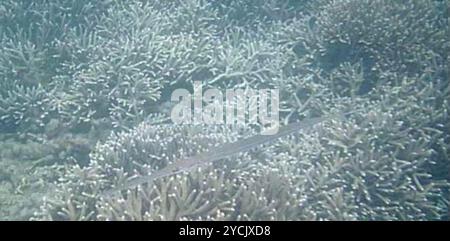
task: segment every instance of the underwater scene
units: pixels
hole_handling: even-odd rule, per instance
[[[0,0],[0,220],[324,220],[450,220],[450,89],[449,85],[450,57],[449,0],[102,0]]]

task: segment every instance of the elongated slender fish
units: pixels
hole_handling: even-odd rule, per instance
[[[122,186],[108,190],[101,194],[106,197],[123,190],[130,189],[142,184],[147,183],[159,178],[173,175],[191,170],[196,167],[229,157],[238,153],[248,151],[261,145],[266,144],[288,135],[311,127],[326,120],[332,119],[334,116],[324,116],[322,117],[309,118],[298,122],[289,124],[280,128],[279,129],[277,134],[271,135],[257,135],[234,142],[224,144],[209,151],[179,160],[149,175],[140,176],[131,179]],[[340,115],[343,117],[348,113]]]

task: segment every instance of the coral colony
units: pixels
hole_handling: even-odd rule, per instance
[[[448,1],[436,0],[221,0],[132,0],[128,1],[68,0],[43,1],[3,0],[0,4],[0,220],[449,220],[450,180],[449,60],[450,46]]]

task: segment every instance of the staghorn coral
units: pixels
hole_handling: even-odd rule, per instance
[[[242,134],[230,133],[221,128],[204,131],[191,127],[165,127],[142,124],[134,130],[113,136],[104,144],[97,146],[97,150],[91,157],[91,165],[84,169],[74,168],[60,185],[54,198],[47,200],[39,217],[46,219],[143,220],[310,220],[406,220],[439,219],[448,211],[448,200],[444,197],[449,187],[448,176],[438,176],[429,167],[448,165],[448,158],[443,164],[438,150],[447,148],[446,134],[438,123],[447,118],[448,106],[442,100],[448,97],[448,90],[435,90],[424,78],[406,79],[396,88],[387,87],[373,96],[378,101],[357,100],[354,104],[368,110],[343,122],[331,122],[313,132],[282,139],[275,145],[220,162],[212,166],[185,174],[159,179],[152,184],[133,189],[111,198],[99,197],[101,190],[110,185],[121,185],[127,176],[149,173],[164,166],[183,155],[191,155],[214,143],[221,143],[239,138]],[[430,96],[436,97],[431,102],[419,101]],[[422,83],[429,87],[418,88]],[[80,176],[87,178],[79,183]],[[348,100],[342,99],[342,105]]]
[[[0,99],[0,107],[1,131],[19,132],[18,133],[27,131],[34,132],[44,127],[49,118],[50,113],[49,104],[49,96],[45,89],[40,85],[33,87],[26,87],[22,85],[15,85],[10,88],[5,87],[8,84],[0,84],[4,89],[0,92],[3,92]]]
[[[235,139],[238,133],[227,133],[224,128],[212,129],[207,133],[198,128],[165,126],[152,126],[144,123],[129,133],[122,133],[117,136],[112,136],[104,145],[98,145],[90,166],[84,169],[75,166],[66,176],[54,198],[45,201],[42,217],[52,219],[102,219],[135,220],[224,219],[267,219],[276,217],[288,219],[279,208],[289,209],[287,201],[295,202],[295,198],[289,195],[293,188],[279,189],[285,183],[277,178],[281,176],[287,181],[290,177],[279,174],[277,170],[261,168],[258,160],[245,155],[219,164],[227,167],[200,169],[189,174],[170,177],[138,190],[132,190],[123,196],[102,200],[97,196],[106,185],[119,185],[127,175],[147,173],[164,166],[182,155],[189,155],[202,150],[213,143],[219,143]],[[82,176],[81,185],[74,179]],[[283,198],[275,198],[281,193]],[[166,153],[175,153],[168,157]],[[82,195],[73,195],[76,192]]]
[[[230,27],[224,30],[215,12],[206,1],[191,0],[193,1],[172,1],[162,4],[147,2],[128,4],[118,4],[109,10],[108,13],[87,36],[93,42],[88,46],[79,46],[80,50],[88,54],[83,54],[69,66],[73,73],[72,78],[66,78],[64,82],[75,81],[69,87],[71,93],[78,101],[72,109],[82,122],[104,117],[111,118],[115,127],[127,127],[140,122],[147,115],[155,109],[153,108],[163,95],[163,101],[168,99],[168,95],[174,88],[186,86],[196,80],[203,81],[205,85],[223,86],[240,85],[260,85],[263,80],[279,77],[283,59],[275,47],[238,28]]]
[[[71,193],[63,191],[58,195],[66,195],[68,205],[80,204],[87,205],[86,211],[91,212],[95,206],[97,196],[94,196],[99,193],[106,183],[118,183],[123,182],[126,175],[132,175],[136,173],[146,173],[159,167],[162,167],[182,153],[192,153],[194,148],[201,145],[205,145],[209,142],[201,138],[207,136],[200,132],[200,129],[192,130],[188,128],[169,126],[162,126],[158,128],[144,123],[130,133],[123,133],[118,135],[113,135],[105,144],[97,146],[96,150],[92,155],[92,160],[90,166],[84,169],[77,167],[73,167],[66,176],[67,183],[63,184],[77,193],[85,192],[86,196],[82,197],[82,202],[78,199],[82,196],[75,196]],[[87,217],[87,215],[71,215],[58,213],[58,210],[55,210],[53,218],[77,218]],[[85,177],[80,180],[87,185],[81,186],[72,182],[72,178],[81,176]],[[166,141],[166,145],[162,146],[160,141],[169,137]],[[168,153],[174,153],[174,156],[165,156],[166,151]],[[192,147],[196,139],[201,142]],[[208,139],[221,138],[219,137],[209,137]],[[118,143],[117,138],[123,139]],[[63,199],[62,208],[66,199]],[[104,176],[99,180],[98,176]],[[68,198],[76,199],[73,201]],[[133,159],[139,159],[137,162]],[[48,208],[52,208],[51,204]],[[189,136],[192,138],[185,138]]]
[[[5,1],[0,4],[0,131],[10,133],[0,138],[7,144],[2,148],[0,182],[2,195],[0,213],[27,219],[46,189],[44,203],[34,219],[69,220],[381,220],[419,220],[448,219],[450,170],[448,104],[449,96],[448,69],[448,7],[446,1],[309,0],[239,1],[180,0],[160,1],[146,0],[125,2],[117,1]],[[164,178],[108,199],[99,197],[100,191],[123,184],[130,176],[147,174],[164,167],[180,157],[204,151],[209,147],[241,138],[252,133],[227,131],[225,127],[197,127],[143,124],[134,126],[142,121],[155,119],[173,89],[190,87],[193,80],[201,80],[205,86],[249,88],[276,87],[280,89],[282,118],[285,123],[329,112],[334,109],[359,109],[349,120],[328,123],[323,127],[282,139],[273,145],[246,153],[188,173]],[[117,132],[93,148],[91,144],[111,129],[128,131]],[[22,164],[34,171],[19,173]],[[29,205],[23,201],[37,190]],[[40,138],[40,144],[29,142],[32,136]],[[46,166],[54,163],[67,165],[63,168]],[[88,162],[86,156],[90,149],[94,149]],[[40,178],[37,187],[30,185]],[[50,183],[57,180],[56,189]]]
[[[47,123],[50,119],[58,117],[58,112],[52,113],[54,95],[49,94],[56,89],[60,92],[62,87],[57,85],[52,79],[61,71],[62,65],[72,53],[64,46],[69,31],[80,27],[86,24],[93,24],[97,14],[101,14],[109,3],[105,1],[62,1],[2,1],[0,8],[2,13],[0,19],[0,69],[1,89],[0,93],[2,126],[10,131],[29,132],[43,131],[41,127]],[[60,100],[65,102],[70,100]]]
[[[34,85],[47,83],[60,69],[61,65],[67,58],[71,54],[65,45],[69,31],[90,24],[95,24],[97,17],[104,12],[106,7],[109,5],[108,1],[90,1],[92,0],[72,1],[63,0],[53,1],[38,1],[34,2],[26,1],[13,1],[5,0],[1,4],[2,14],[0,20],[0,38],[2,42],[0,66],[0,76],[4,78],[16,80],[21,84]]]
[[[437,78],[442,79],[448,78],[448,73],[441,71],[446,69],[448,54],[450,46],[448,42],[448,21],[441,10],[445,3],[431,0],[423,1],[408,0],[391,2],[382,0],[370,1],[340,0],[320,1],[316,6],[316,11],[301,17],[269,27],[268,35],[274,40],[287,46],[295,57],[291,57],[293,66],[289,68],[295,73],[301,73],[314,67],[325,73],[328,81],[328,74],[347,63],[353,66],[358,63],[364,72],[365,82],[361,83],[357,93],[364,94],[375,88],[384,84],[389,84],[383,76],[387,73],[401,73],[410,77],[429,71],[435,72]]]
[[[224,86],[230,88],[256,87],[273,86],[275,85],[272,80],[281,78],[282,74],[282,68],[285,63],[281,52],[278,47],[263,39],[258,34],[249,34],[238,28],[229,30],[226,37],[213,53],[215,57],[212,67],[214,71],[205,82],[209,85],[216,86]]]
[[[214,35],[214,29],[206,26],[213,18],[215,12],[204,12],[200,11],[206,6],[202,1],[190,1],[180,5],[169,4],[162,6],[155,2],[139,1],[131,3],[118,3],[107,10],[106,14],[101,16],[95,26],[85,29],[72,29],[68,34],[69,40],[66,44],[73,54],[70,60],[66,62],[63,69],[69,74],[56,76],[55,81],[64,86],[72,101],[65,111],[72,114],[71,118],[78,122],[90,122],[95,119],[109,118],[115,127],[126,128],[143,120],[150,112],[155,111],[156,101],[160,99],[161,89],[169,84],[174,85],[182,80],[187,81],[194,74],[199,71],[211,60],[212,39],[209,35]],[[184,18],[191,14],[197,14],[192,18],[206,23],[192,23],[191,29],[186,27]],[[170,14],[179,12],[179,16]]]
[[[148,114],[155,112],[160,101],[167,101],[168,95],[173,89],[185,86],[195,80],[202,80],[205,85],[224,86],[249,85],[253,87],[271,84],[269,79],[280,79],[284,62],[282,52],[274,45],[260,39],[259,35],[221,21],[216,10],[209,1],[191,0],[189,1],[170,1],[163,3],[152,1],[137,1],[130,3],[113,3],[105,2],[93,3],[86,1],[75,4],[68,1],[34,3],[29,5],[24,2],[12,3],[6,2],[4,6],[8,11],[4,18],[1,54],[0,61],[1,76],[8,82],[12,79],[18,84],[27,87],[41,86],[43,90],[52,93],[48,98],[47,109],[52,109],[52,117],[66,123],[69,128],[79,129],[100,119],[109,119],[114,127],[126,129],[144,120]],[[14,19],[17,25],[5,24]],[[32,18],[36,23],[26,21]],[[11,88],[5,87],[5,93]]]

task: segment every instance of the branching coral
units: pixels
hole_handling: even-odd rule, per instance
[[[209,1],[192,0],[188,1],[170,1],[163,3],[152,1],[137,1],[129,4],[121,3],[110,4],[89,2],[71,5],[67,2],[34,4],[17,3],[10,14],[6,15],[5,19],[21,17],[20,24],[11,26],[4,24],[3,46],[2,50],[4,54],[0,61],[0,68],[5,79],[13,79],[26,86],[40,85],[48,92],[55,90],[55,94],[50,97],[50,108],[56,111],[53,117],[75,126],[85,123],[90,124],[99,119],[107,118],[118,128],[128,128],[138,123],[155,110],[162,95],[163,101],[167,101],[168,95],[173,89],[185,86],[195,80],[203,81],[205,85],[224,86],[250,86],[275,85],[268,80],[281,78],[281,71],[285,65],[282,53],[276,46],[260,38],[260,35],[221,21],[216,10]],[[35,18],[40,25],[36,26],[22,18]],[[51,34],[42,37],[52,25],[59,26],[51,29]],[[36,29],[36,33],[30,34],[26,31],[30,28]],[[87,14],[86,19],[79,19],[82,14]]]
[[[2,113],[1,114],[2,120],[7,122],[2,126],[13,130],[17,128],[21,131],[36,131],[36,126],[40,127],[48,121],[49,110],[53,108],[50,93],[58,85],[52,79],[61,69],[61,64],[68,59],[68,49],[64,45],[69,31],[85,24],[93,24],[97,14],[101,14],[106,7],[106,3],[87,1],[77,1],[77,2],[61,0],[62,1],[43,1],[39,2],[19,1],[3,1],[1,5],[2,13],[0,20],[0,39],[1,43],[0,52],[0,68]],[[22,124],[18,121],[28,123]]]
[[[162,126],[158,128],[149,125],[143,124],[130,133],[124,133],[117,136],[113,136],[104,144],[98,146],[96,151],[92,155],[92,161],[89,167],[85,169],[75,167],[70,171],[66,177],[67,181],[63,186],[72,189],[68,193],[64,187],[58,196],[63,195],[67,198],[60,198],[73,205],[72,202],[78,202],[78,205],[89,205],[87,210],[93,211],[99,194],[103,185],[119,184],[125,181],[126,176],[147,173],[164,166],[182,154],[189,154],[203,145],[204,146],[211,142],[211,140],[223,138],[224,136],[208,137],[198,129],[187,128],[168,126]],[[73,215],[60,215],[57,210],[51,217],[56,219],[61,218],[73,218]],[[85,178],[81,179],[84,185],[75,184],[73,178],[77,178],[81,176]],[[73,192],[86,194],[81,196],[73,195]],[[49,206],[49,208],[57,209],[58,206]],[[76,215],[77,219],[86,215]],[[64,203],[58,205],[64,208]],[[173,155],[166,155],[173,152]]]
[[[206,25],[214,19],[214,11],[202,12],[201,10],[205,5],[200,1],[188,1],[181,5],[169,4],[161,7],[157,3],[149,2],[119,3],[108,9],[107,13],[100,18],[97,25],[89,29],[73,29],[69,33],[73,41],[66,43],[74,54],[65,66],[68,76],[59,76],[58,79],[69,89],[70,95],[74,97],[74,102],[70,109],[79,122],[88,122],[101,118],[110,118],[116,127],[128,127],[141,121],[154,109],[155,103],[160,97],[161,89],[169,84],[173,85],[183,81],[187,81],[211,61],[212,42],[215,31]],[[182,18],[187,16],[206,23],[192,23],[192,29],[183,29],[187,20]],[[178,12],[179,16],[171,15]]]
[[[176,88],[185,86],[195,80],[203,81],[205,85],[226,86],[240,84],[257,86],[265,80],[280,77],[283,64],[283,59],[276,47],[259,39],[235,27],[228,27],[224,30],[215,10],[205,1],[192,0],[181,3],[177,1],[160,4],[152,2],[139,2],[131,4],[118,4],[108,10],[108,12],[90,32],[81,33],[85,41],[80,42],[78,33],[73,33],[75,40],[70,45],[76,49],[74,57],[67,66],[70,77],[58,78],[69,85],[71,95],[75,97],[76,101],[72,109],[75,116],[82,122],[105,117],[110,118],[116,127],[128,127],[140,122],[153,110],[162,93],[167,100],[167,93]],[[78,50],[84,54],[77,54]]]
[[[448,52],[450,47],[446,37],[448,33],[448,23],[443,14],[439,9],[443,3],[431,0],[427,1],[405,1],[387,2],[382,0],[370,1],[338,0],[340,1],[326,1],[317,7],[318,11],[306,16],[278,26],[282,33],[275,36],[279,42],[289,45],[300,60],[296,59],[294,63],[300,72],[304,69],[300,64],[306,62],[313,66],[317,66],[326,72],[331,71],[348,61],[352,66],[359,63],[364,71],[365,81],[359,88],[360,95],[366,93],[376,86],[387,84],[382,77],[387,72],[401,73],[408,76],[414,76],[430,70],[436,73],[438,78],[449,78],[442,70],[446,69]]]
[[[432,127],[434,122],[445,116],[439,111],[443,106],[433,106],[440,109],[429,109],[428,103],[406,104],[404,100],[409,95],[396,96],[403,91],[409,93],[423,80],[418,79],[404,82],[400,89],[387,89],[373,109],[345,122],[332,122],[310,134],[298,135],[283,139],[272,147],[245,154],[190,173],[159,179],[154,182],[112,197],[101,198],[101,190],[110,185],[116,186],[125,181],[127,176],[145,174],[164,166],[182,156],[198,152],[210,144],[233,140],[240,136],[221,129],[204,131],[190,127],[175,128],[160,127],[143,124],[130,132],[112,136],[106,143],[98,146],[90,166],[84,169],[77,167],[70,171],[59,187],[56,194],[44,204],[41,218],[54,219],[145,220],[195,220],[202,219],[225,220],[299,220],[306,219],[329,220],[403,220],[438,219],[447,212],[448,204],[444,194],[450,186],[444,177],[435,176],[429,167],[439,164],[440,158],[434,145],[444,141],[445,133]],[[425,98],[429,95],[439,96],[430,89],[415,96]],[[361,108],[374,103],[361,101]],[[428,109],[433,118],[424,115]],[[400,105],[404,107],[402,112],[398,111]]]
[[[26,87],[22,85],[16,85],[1,96],[0,101],[0,112],[2,127],[3,131],[10,131],[14,130],[18,132],[27,131],[35,131],[43,128],[49,116],[49,95],[41,85],[34,87]]]
[[[450,170],[449,151],[449,68],[448,13],[445,1],[423,0],[404,0],[392,2],[381,0],[291,0],[250,1],[171,0],[167,1],[140,0],[127,2],[115,1],[7,1],[0,3],[0,131],[16,134],[13,138],[1,137],[6,143],[14,143],[11,152],[2,152],[0,163],[10,163],[11,159],[28,160],[22,145],[30,145],[34,167],[76,160],[74,165],[49,170],[52,182],[59,175],[56,187],[47,194],[35,219],[68,220],[375,220],[427,220],[448,218]],[[280,92],[280,117],[286,123],[336,110],[357,110],[348,120],[332,121],[305,132],[281,139],[273,145],[243,153],[191,172],[167,177],[108,198],[100,195],[103,190],[122,185],[130,177],[154,172],[182,157],[202,152],[214,145],[220,145],[252,134],[252,130],[241,132],[217,126],[197,126],[155,125],[148,122],[157,117],[175,88],[191,88],[192,81],[201,81],[205,87],[250,88],[278,88]],[[1,192],[7,193],[19,186],[15,180],[10,185],[11,173],[0,173]],[[16,145],[17,141],[33,136],[42,138],[40,144],[23,143]],[[108,139],[100,141],[94,149],[90,145],[103,135],[106,129],[115,131]],[[88,164],[85,156],[93,149]]]

